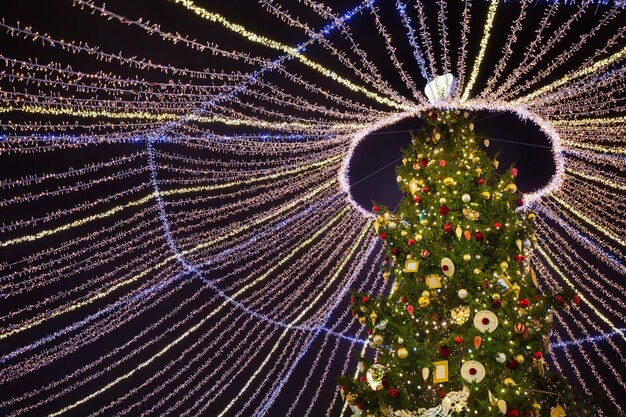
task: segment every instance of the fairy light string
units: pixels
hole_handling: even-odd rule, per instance
[[[616,390],[626,386],[615,358],[623,361],[625,337],[621,276],[626,270],[623,210],[626,89],[624,82],[623,6],[591,0],[580,2],[478,2],[358,1],[347,11],[313,0],[287,6],[275,0],[264,0],[249,6],[302,40],[295,45],[254,24],[193,0],[170,0],[169,7],[209,30],[193,37],[185,26],[156,21],[146,9],[130,17],[123,6],[92,0],[77,0],[65,6],[112,31],[120,30],[151,45],[137,53],[126,46],[67,38],[53,21],[44,31],[30,16],[0,19],[0,37],[16,46],[0,54],[0,256],[0,299],[11,308],[0,308],[0,340],[9,347],[0,357],[0,406],[7,415],[179,415],[268,416],[284,410],[287,416],[337,415],[347,408],[335,386],[334,374],[349,374],[356,364],[348,352],[353,348],[367,352],[369,340],[349,316],[346,293],[352,287],[371,293],[389,291],[392,284],[381,277],[382,251],[372,239],[371,214],[352,197],[350,166],[356,147],[367,135],[433,108],[510,112],[538,128],[549,140],[557,172],[545,187],[526,194],[520,213],[537,215],[538,253],[533,263],[544,288],[572,288],[581,295],[581,308],[556,315],[550,366],[577,376],[572,383],[588,393],[598,384],[613,405],[623,412]],[[458,82],[451,96],[431,104],[423,93],[425,83],[449,71]],[[166,62],[152,54],[159,48],[178,48],[198,63]],[[27,44],[33,51],[29,58],[14,51]],[[81,162],[65,162],[79,153]]]

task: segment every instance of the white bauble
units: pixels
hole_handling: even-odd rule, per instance
[[[471,200],[471,198],[469,194],[463,194],[463,196],[461,198],[464,203],[469,203]]]
[[[468,297],[468,293],[466,289],[460,289],[457,294],[460,299],[464,299]]]

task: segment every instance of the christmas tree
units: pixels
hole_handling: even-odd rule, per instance
[[[474,131],[473,116],[466,111],[436,111],[425,113],[425,129],[414,137],[397,170],[397,181],[405,196],[395,214],[384,207],[373,206],[376,217],[373,227],[385,246],[384,280],[393,275],[393,288],[390,296],[352,295],[352,312],[367,329],[369,346],[377,352],[373,361],[360,358],[358,378],[339,377],[342,394],[357,416],[439,417],[446,416],[560,416],[573,415],[571,393],[562,377],[547,371],[544,357],[547,353],[553,308],[566,308],[580,301],[576,295],[541,293],[529,261],[536,239],[532,229],[533,213],[518,210],[524,203],[515,183],[517,169],[512,167],[500,176],[497,160],[489,157],[483,149],[490,143]]]

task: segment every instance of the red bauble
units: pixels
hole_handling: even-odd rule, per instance
[[[362,302],[365,303],[367,303],[369,300],[368,296],[363,296],[362,298]]]
[[[416,194],[416,195],[413,196],[413,201],[417,203],[421,202],[422,201],[422,197],[421,196]]]
[[[506,367],[511,370],[514,370],[518,368],[519,364],[514,358],[510,358],[506,363]]]
[[[363,375],[359,377],[359,381],[362,382],[366,382],[366,380],[367,380],[365,375]]]
[[[372,333],[372,329],[367,329],[368,334],[371,335]]]
[[[450,349],[446,346],[440,346],[439,353],[439,355],[445,358],[447,358],[449,357],[451,353]]]
[[[399,390],[395,388],[392,388],[387,391],[389,392],[387,392],[390,397],[395,398],[399,395]]]
[[[499,308],[501,307],[503,303],[501,299],[492,299],[492,306],[497,307],[495,308]]]
[[[445,167],[446,165],[446,161],[444,160],[440,160],[439,163],[441,167]]]
[[[484,238],[484,236],[482,232],[479,231],[475,233],[475,239],[477,242],[481,242]]]
[[[428,193],[430,190],[431,189],[427,186],[425,186],[422,188],[422,192],[424,193]]]
[[[414,239],[409,239],[408,241],[408,245],[410,246],[414,246],[416,242]]]
[[[422,167],[426,167],[427,166],[429,161],[428,160],[427,158],[423,158],[420,160],[420,164]]]
[[[380,233],[379,237],[381,237],[379,238],[383,240],[387,239],[387,234],[383,232],[381,233]]]
[[[477,185],[484,185],[486,183],[484,179],[482,178],[480,178],[476,181]]]
[[[516,262],[523,262],[521,261],[525,260],[525,257],[524,256],[520,254],[516,254],[514,258]]]
[[[501,222],[496,222],[495,221],[494,226],[496,229],[500,229],[502,226]]]
[[[519,304],[521,308],[528,308],[530,305],[530,303],[528,299],[524,298],[519,300]]]
[[[458,345],[460,345],[463,341],[462,337],[458,336],[457,335],[454,339],[455,343]]]
[[[507,411],[507,417],[518,417],[519,415],[518,410],[516,409],[511,409]]]
[[[430,252],[428,250],[424,249],[425,250],[421,250],[420,255],[421,253],[422,258],[427,258],[430,254]]]
[[[513,167],[511,170],[512,176],[515,178],[516,177],[518,172],[517,168]]]
[[[406,296],[402,296],[401,298],[401,302],[403,303],[407,303],[408,301],[408,300]]]
[[[439,395],[441,399],[445,398],[446,395],[444,390],[442,387],[439,392]]]
[[[391,251],[392,255],[397,256],[398,256],[400,251],[399,250],[397,247],[395,247],[391,249]]]
[[[377,212],[379,211],[379,207],[376,205],[375,204],[372,208],[372,211]]]
[[[439,115],[435,112],[432,112],[430,115],[430,116],[433,120],[437,120],[438,116]]]
[[[533,356],[534,356],[535,359],[539,360],[543,358],[543,356],[542,352],[538,351],[536,351]]]
[[[453,232],[453,228],[452,224],[448,223],[445,223],[443,226],[443,228],[444,232],[448,233],[452,233]]]
[[[524,203],[523,199],[521,198],[520,198],[516,200],[516,205],[519,207],[521,207]]]
[[[442,216],[447,216],[449,213],[450,209],[444,204],[445,205],[441,205],[439,211]]]
[[[578,295],[574,295],[572,299],[574,303],[574,304],[579,305],[581,300],[580,296]]]

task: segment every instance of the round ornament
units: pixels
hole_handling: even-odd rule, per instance
[[[372,340],[374,344],[378,345],[382,344],[384,340],[382,336],[378,334],[376,335],[374,335]]]
[[[407,358],[409,353],[407,349],[404,347],[402,347],[397,350],[397,354],[399,358],[403,359]]]
[[[383,365],[379,364],[375,364],[370,367],[366,373],[366,378],[367,382],[371,389],[375,391],[383,389],[382,381],[384,376],[384,371],[385,369]]]
[[[444,274],[448,277],[450,277],[454,274],[455,270],[455,266],[450,258],[444,257],[441,261],[441,269]]]
[[[496,315],[492,312],[488,310],[482,310],[477,313],[474,317],[473,324],[479,331],[483,333],[487,332],[491,333],[497,328],[498,324],[498,319]]]
[[[461,368],[461,375],[463,379],[469,383],[476,382],[480,382],[484,379],[485,375],[485,369],[483,365],[477,361],[471,360],[464,363]]]
[[[506,356],[504,353],[500,352],[496,354],[495,359],[497,363],[503,364],[506,360]]]
[[[471,256],[470,254],[467,254],[463,255],[463,260],[465,261],[469,261],[471,260]]]
[[[460,289],[457,294],[460,299],[466,299],[468,297],[468,293],[466,289]]]
[[[469,194],[463,194],[463,196],[461,198],[464,203],[469,203],[471,200],[471,198]]]
[[[423,297],[419,297],[418,301],[418,305],[422,308],[423,308],[427,307],[430,303],[430,299],[427,297],[421,296]]]

